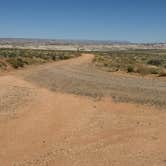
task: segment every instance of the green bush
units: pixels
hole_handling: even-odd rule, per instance
[[[128,73],[133,72],[134,72],[134,70],[133,66],[128,66],[127,71]]]
[[[52,58],[53,61],[56,61],[57,59],[56,55],[53,55]]]

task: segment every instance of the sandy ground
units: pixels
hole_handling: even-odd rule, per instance
[[[84,55],[81,57],[46,65],[42,65],[35,67],[22,70],[0,77],[0,165],[5,166],[66,166],[142,166],[166,166],[166,108],[165,110],[166,90],[165,81],[125,76],[118,76],[96,70],[92,63],[93,55]]]

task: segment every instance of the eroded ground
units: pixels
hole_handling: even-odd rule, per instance
[[[57,165],[94,166],[100,165],[133,166],[147,165],[154,166],[166,166],[166,132],[165,134],[166,126],[166,91],[165,80],[146,79],[141,77],[117,75],[97,70],[92,63],[93,55],[87,55],[69,60],[39,66],[25,69],[0,77],[0,165],[7,166],[53,166]]]

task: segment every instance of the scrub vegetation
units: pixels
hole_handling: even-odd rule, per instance
[[[19,68],[23,68],[25,66],[35,64],[40,64],[53,61],[63,60],[78,56],[81,55],[77,52],[71,51],[64,51],[46,50],[42,50],[24,49],[15,49],[1,48],[0,51],[0,70],[6,70],[10,68],[15,68],[15,69]]]
[[[116,51],[106,52],[100,53],[102,52],[97,52],[95,57],[94,61],[96,65],[97,66],[110,72],[114,72],[121,71],[129,73],[138,73],[142,75],[147,75],[151,74],[161,76],[166,76],[166,51],[164,50],[129,50],[125,51]]]

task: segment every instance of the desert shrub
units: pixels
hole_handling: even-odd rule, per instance
[[[64,55],[60,55],[59,58],[61,60],[65,59],[64,58]]]
[[[56,57],[61,60],[69,59],[70,57],[70,55],[64,54],[60,54],[60,55]]]
[[[108,72],[109,71],[114,71],[114,69],[117,69],[121,71],[125,71],[129,73],[133,72],[138,73],[141,75],[155,74],[159,74],[161,69],[163,68],[164,70],[166,67],[166,51],[164,50],[121,50],[123,51],[119,51],[99,52],[95,52],[96,55],[93,62],[102,69],[104,69],[102,67],[106,68]]]
[[[159,70],[155,68],[151,68],[150,73],[153,74],[159,74]]]
[[[130,66],[127,67],[127,71],[128,73],[133,72],[134,72],[134,67],[130,65]]]
[[[25,67],[24,66],[24,61],[20,58],[11,58],[7,60],[9,64],[11,64],[13,68]]]
[[[68,59],[74,57],[82,55],[79,53],[81,52],[71,51],[64,51],[46,50],[42,50],[24,49],[20,49],[0,48],[0,58],[4,59],[7,64],[9,64],[14,68],[24,67],[24,65],[38,64],[45,63],[51,61],[61,60]],[[3,66],[3,64],[0,64],[0,68],[4,67]]]
[[[152,59],[148,61],[147,64],[152,65],[158,66],[162,64],[162,61],[158,59]]]
[[[99,62],[101,62],[105,60],[103,56],[99,55],[97,55],[94,59],[94,61]]]
[[[69,59],[71,57],[67,54],[65,54],[63,58],[64,59]]]
[[[106,62],[104,62],[104,66],[107,67],[109,64]]]
[[[53,61],[56,61],[57,59],[56,55],[53,55],[52,58]]]

